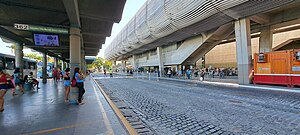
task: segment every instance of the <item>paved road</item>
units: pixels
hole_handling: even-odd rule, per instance
[[[98,79],[98,82],[103,84],[106,88],[108,92],[129,104],[144,122],[154,130],[158,134],[257,134],[266,135],[271,134],[286,135],[300,134],[300,94],[280,92],[274,92],[262,90],[223,87],[201,84],[196,84],[184,82],[168,81],[156,81],[140,80],[129,78],[120,78],[104,78]]]

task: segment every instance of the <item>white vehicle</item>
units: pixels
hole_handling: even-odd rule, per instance
[[[0,68],[1,68],[7,73],[11,75],[12,75],[16,67],[15,64],[15,56],[11,55],[4,54],[0,53]],[[33,72],[33,76],[36,77],[37,73],[36,63],[38,63],[34,60],[29,58],[23,58],[24,63],[23,72],[24,75],[28,75],[31,72]]]

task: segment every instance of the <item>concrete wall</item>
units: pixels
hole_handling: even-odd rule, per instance
[[[228,43],[219,45],[217,46],[205,55],[205,65],[207,68],[210,64],[211,65],[214,67],[236,67],[236,47],[235,42],[231,42],[233,43]],[[283,46],[287,44],[294,44],[295,47],[297,47],[297,43],[290,41],[290,39],[296,39],[300,38],[300,30],[295,30],[291,31],[274,34],[273,37],[273,43],[272,48],[278,48]],[[259,49],[259,38],[253,38],[251,39],[252,49],[252,53],[258,53]],[[292,49],[287,47],[286,49]],[[252,57],[254,56],[253,54]]]

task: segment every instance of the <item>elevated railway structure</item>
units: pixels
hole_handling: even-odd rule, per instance
[[[105,57],[109,60],[115,61],[122,60],[122,68],[125,68],[125,61],[129,61],[134,68],[148,66],[157,66],[159,71],[163,71],[164,66],[177,65],[192,65],[218,44],[229,42],[236,42],[237,61],[239,78],[239,84],[250,84],[249,75],[252,69],[251,37],[256,36],[260,36],[259,49],[261,53],[272,51],[273,37],[273,33],[283,32],[298,29],[300,21],[300,14],[299,10],[300,0],[272,1],[260,1],[242,0],[238,1],[230,0],[216,0],[212,1],[202,0],[195,1],[191,0],[184,1],[162,0],[148,0],[143,6],[123,29],[105,51]]]

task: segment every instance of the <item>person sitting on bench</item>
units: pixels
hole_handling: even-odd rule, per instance
[[[33,88],[36,86],[37,86],[37,89],[41,89],[39,87],[39,82],[34,78],[33,77],[33,72],[30,72],[27,79],[28,83],[32,84]]]

